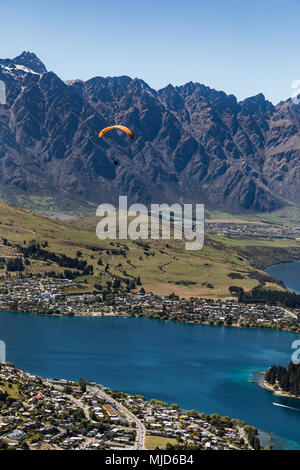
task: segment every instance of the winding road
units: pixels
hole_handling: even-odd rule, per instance
[[[109,403],[115,406],[119,413],[123,414],[127,417],[128,421],[136,423],[136,432],[135,449],[140,450],[145,450],[145,445],[146,429],[143,423],[130,411],[124,406],[105,392],[100,387],[92,385],[87,385],[87,390],[92,393],[104,399]]]

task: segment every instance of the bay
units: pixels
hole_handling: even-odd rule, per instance
[[[179,405],[187,410],[192,408],[209,413],[215,413],[241,419],[267,433],[274,432],[276,448],[300,449],[300,400],[277,397],[252,382],[254,374],[274,364],[288,365],[293,351],[290,347],[296,335],[285,332],[269,330],[211,326],[159,321],[145,318],[81,317],[52,317],[2,311],[0,315],[0,337],[7,344],[7,360],[14,362],[18,368],[46,377],[78,380],[82,377],[115,389],[134,394],[143,394],[147,399],[154,398]],[[274,406],[273,402],[285,404],[287,408]]]

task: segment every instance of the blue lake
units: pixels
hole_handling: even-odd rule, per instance
[[[251,382],[254,373],[275,364],[287,365],[291,358],[291,345],[296,335],[279,331],[185,324],[138,318],[52,317],[0,311],[0,338],[7,343],[7,359],[15,363],[17,367],[41,376],[72,379],[77,380],[81,377],[103,384],[111,388],[179,404],[184,408],[191,408],[210,413],[214,412],[242,419],[266,432],[274,432],[276,448],[300,449],[300,400],[279,398]],[[281,403],[298,410],[274,406],[273,402]]]
[[[267,270],[269,274],[283,281],[286,287],[291,290],[300,295],[300,262],[294,262],[292,263],[282,263],[268,267]]]

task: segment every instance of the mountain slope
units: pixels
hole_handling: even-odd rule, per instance
[[[33,206],[50,203],[65,210],[89,203],[116,202],[119,195],[128,194],[130,201],[146,202],[184,202],[205,203],[208,208],[219,208],[237,212],[250,211],[271,211],[290,204],[299,205],[300,108],[289,101],[274,106],[260,94],[238,103],[235,97],[192,82],[180,87],[169,86],[159,91],[153,90],[144,81],[123,76],[111,78],[95,77],[85,82],[76,80],[65,83],[52,72],[47,72],[46,68],[34,54],[25,52],[16,58],[0,60],[0,79],[7,84],[7,105],[0,107],[0,194],[7,199],[22,202],[30,197]],[[108,134],[100,141],[97,136],[102,127],[114,123],[121,123],[132,128],[137,138],[132,142],[117,133]],[[112,158],[120,160],[118,168],[113,165]]]
[[[38,244],[49,252],[70,257],[74,259],[78,257],[80,261],[84,261],[93,266],[93,275],[85,275],[80,273],[76,280],[84,282],[83,287],[93,292],[95,284],[104,286],[115,278],[132,280],[140,277],[142,286],[148,291],[163,294],[175,293],[181,296],[228,297],[230,284],[238,285],[248,290],[258,284],[263,272],[252,266],[246,256],[242,259],[238,250],[210,237],[206,237],[204,249],[197,251],[186,251],[184,241],[152,240],[148,242],[126,240],[110,242],[110,240],[100,241],[95,234],[97,218],[79,219],[69,224],[47,218],[29,211],[0,202],[0,283],[6,273],[8,260],[22,257],[24,266],[23,275],[51,273],[62,274],[66,268],[59,265],[52,257],[41,259],[29,255],[26,264],[22,249]],[[232,272],[239,273],[239,277],[233,280]],[[10,272],[11,277],[19,273]],[[76,267],[71,271],[76,273]]]

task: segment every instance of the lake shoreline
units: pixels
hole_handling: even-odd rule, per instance
[[[270,350],[272,354],[272,362],[281,362],[283,353],[287,363],[292,336],[286,332],[245,328],[210,328],[211,325],[199,325],[197,329],[191,324],[169,321],[150,322],[146,317],[133,318],[89,317],[56,318],[51,320],[50,316],[36,315],[18,315],[8,312],[0,314],[1,338],[7,343],[8,358],[21,369],[42,377],[56,377],[77,382],[83,375],[87,380],[106,385],[113,390],[121,390],[130,394],[139,394],[169,403],[180,403],[181,409],[192,409],[240,419],[267,432],[273,432],[285,446],[297,436],[294,447],[300,449],[298,414],[291,425],[290,416],[285,416],[272,405],[272,396],[249,383],[249,371],[254,370],[266,370],[270,364]],[[260,352],[261,343],[265,348]]]
[[[251,382],[268,391],[272,392],[272,394],[279,397],[290,398],[298,400],[300,400],[300,397],[291,394],[282,390],[277,390],[270,384],[264,378],[267,371],[265,370],[260,370],[262,371],[257,371],[258,377],[255,379],[251,381]]]
[[[300,266],[300,262],[298,259],[297,261],[283,262],[278,263],[265,267],[265,271],[270,275],[282,282],[285,288],[289,291],[297,295],[300,295],[300,291],[298,287],[296,288],[293,281],[297,276],[297,272],[292,273],[292,279],[290,275],[283,271],[282,270],[288,266],[290,270],[296,268]]]
[[[283,328],[264,327],[260,327],[257,325],[245,325],[237,323],[227,324],[219,324],[216,322],[204,322],[192,320],[182,320],[179,318],[162,319],[158,318],[153,318],[152,316],[140,314],[136,315],[117,314],[113,313],[98,314],[95,312],[91,312],[88,314],[79,314],[75,313],[69,314],[60,314],[56,313],[50,314],[47,312],[44,313],[40,312],[33,312],[13,310],[9,310],[9,305],[6,311],[1,307],[0,312],[8,312],[25,314],[44,317],[69,318],[127,318],[147,318],[151,320],[158,320],[164,323],[169,322],[176,323],[191,324],[195,325],[231,327],[236,328],[257,330],[280,331],[290,333],[299,337],[300,333]]]

